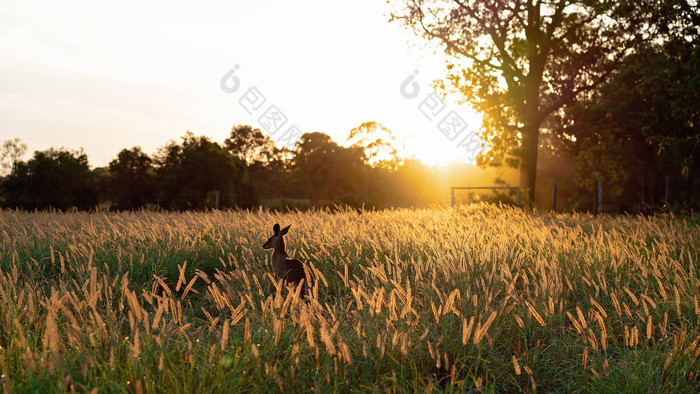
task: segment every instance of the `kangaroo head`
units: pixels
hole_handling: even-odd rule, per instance
[[[263,249],[275,249],[280,247],[284,245],[283,240],[283,236],[286,235],[291,225],[288,226],[280,230],[280,226],[277,222],[273,227],[273,234],[263,245]]]

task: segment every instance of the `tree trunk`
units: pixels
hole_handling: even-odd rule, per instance
[[[528,199],[527,204],[532,205],[534,202],[536,177],[537,171],[538,142],[539,134],[539,125],[534,124],[530,124],[525,126],[522,131],[522,141],[520,169],[520,189],[527,195]]]
[[[534,202],[537,168],[539,129],[542,120],[539,111],[539,88],[542,81],[542,77],[545,61],[545,57],[533,53],[529,56],[531,69],[525,80],[523,86],[525,95],[521,114],[523,125],[521,132],[522,141],[520,163],[520,187],[522,192],[526,193],[526,205],[533,206]]]

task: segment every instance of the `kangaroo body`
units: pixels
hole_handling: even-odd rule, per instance
[[[290,258],[285,249],[284,237],[287,233],[291,225],[280,230],[279,223],[272,227],[274,234],[263,245],[263,249],[273,249],[272,258],[272,263],[276,279],[281,279],[285,282],[292,285],[297,286],[303,281],[304,283],[299,296],[306,296],[308,293],[308,287],[309,283],[303,263],[297,259]]]

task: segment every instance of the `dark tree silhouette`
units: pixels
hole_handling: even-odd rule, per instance
[[[159,178],[159,201],[163,207],[175,209],[201,209],[214,206],[215,191],[220,191],[221,207],[250,207],[258,204],[258,196],[249,181],[246,165],[239,159],[232,156],[218,144],[203,136],[197,137],[189,131],[182,139],[182,144],[172,142],[161,148],[156,158],[157,168],[157,174]]]
[[[155,202],[155,169],[151,158],[142,151],[140,147],[134,147],[130,149],[124,149],[118,153],[118,157],[109,163],[109,193],[115,208],[120,209],[131,210],[141,208],[146,204]]]
[[[17,162],[4,184],[5,207],[22,208],[30,210],[54,208],[60,210],[66,210],[71,208],[84,209],[94,209],[98,201],[97,186],[94,177],[89,168],[87,155],[82,152],[72,152],[61,149],[50,149],[45,151],[36,151],[31,159],[26,162]]]
[[[311,199],[312,205],[322,199],[329,200],[340,200],[357,203],[362,198],[358,194],[363,187],[366,174],[365,156],[362,148],[358,147],[343,148],[336,143],[327,135],[319,132],[304,133],[296,143],[295,154],[292,163],[296,183],[305,197]]]
[[[241,160],[248,166],[254,163],[261,162],[266,162],[272,160],[276,157],[278,150],[272,140],[259,129],[255,129],[248,125],[237,125],[232,127],[231,134],[224,142],[224,147],[227,152]]]
[[[259,129],[255,129],[247,125],[237,125],[232,128],[230,137],[224,141],[224,148],[232,155],[240,159],[247,165],[250,181],[262,198],[276,198],[284,195],[288,192],[289,164],[289,156],[291,152],[286,148],[277,148],[274,142]]]

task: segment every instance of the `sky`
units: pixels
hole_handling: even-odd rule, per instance
[[[140,145],[148,154],[189,131],[221,143],[235,124],[249,124],[266,132],[279,144],[291,145],[299,133],[317,131],[326,133],[343,145],[351,129],[367,121],[378,121],[395,134],[405,156],[414,155],[432,165],[454,160],[470,160],[474,151],[463,142],[481,124],[478,117],[467,105],[457,105],[454,97],[440,104],[431,93],[430,81],[444,76],[445,57],[438,47],[430,47],[396,22],[389,23],[388,6],[383,0],[357,0],[350,2],[306,0],[294,1],[200,1],[196,3],[175,1],[0,1],[0,141],[20,137],[28,146],[27,159],[33,151],[57,147],[86,150],[93,168],[107,165],[121,149]],[[465,122],[449,129],[442,122],[455,113]],[[269,116],[274,115],[288,120],[278,128]]]

